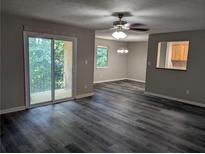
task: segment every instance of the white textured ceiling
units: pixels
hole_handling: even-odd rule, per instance
[[[110,15],[114,12],[122,12],[126,11],[130,12],[134,16],[123,18],[132,23],[137,22],[146,24],[151,30],[147,33],[129,32],[127,37],[124,41],[140,41],[147,40],[148,36],[148,33],[173,32],[174,31],[205,29],[205,0],[2,0],[2,4],[1,7],[3,11],[7,11],[12,14],[42,19],[47,20],[74,25],[87,28],[96,29],[96,37],[108,39],[113,39],[111,36],[112,30],[97,30],[100,29],[104,29],[112,27],[112,22],[118,19]]]

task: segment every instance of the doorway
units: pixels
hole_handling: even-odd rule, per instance
[[[63,36],[61,36],[29,32],[24,32],[25,59],[25,66],[26,88],[26,100],[28,108],[38,106],[60,102],[72,99],[74,96],[75,86],[74,77],[75,67],[74,63],[75,59],[75,52],[74,52],[76,44],[76,40],[77,39]]]

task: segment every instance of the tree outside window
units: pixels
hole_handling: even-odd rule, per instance
[[[30,81],[30,89],[31,93],[39,92],[48,91],[51,89],[51,40],[49,39],[37,38],[33,37],[29,37],[29,59]],[[54,43],[55,71],[55,89],[60,89],[64,88],[64,41],[60,40],[55,40]]]
[[[96,56],[96,67],[99,68],[107,67],[108,65],[108,48],[107,47],[103,47],[99,46],[97,47]]]

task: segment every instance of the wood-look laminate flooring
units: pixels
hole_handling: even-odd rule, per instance
[[[95,84],[95,96],[91,97],[63,103],[35,108],[29,110],[3,115],[1,115],[1,125],[0,144],[1,152],[205,152],[205,109],[177,102],[144,95],[143,93],[144,85],[139,83],[125,80],[125,81]]]

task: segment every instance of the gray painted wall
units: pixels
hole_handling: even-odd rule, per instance
[[[94,73],[94,82],[102,81],[107,80],[111,80],[115,79],[126,78],[127,76],[127,54],[121,54],[117,53],[117,49],[124,47],[127,47],[127,43],[123,42],[109,40],[99,39],[95,39],[95,47],[100,46],[104,46],[108,47],[108,67],[106,68],[96,68],[96,58],[95,56]]]
[[[148,63],[150,63],[147,68],[146,83],[146,91],[154,93],[168,96],[172,97],[201,103],[205,103],[205,92],[204,88],[205,84],[205,44],[204,46],[205,38],[205,29],[200,31],[180,32],[173,33],[157,34],[150,35],[149,39],[148,56]],[[156,69],[157,52],[158,42],[163,41],[183,41],[186,40],[190,40],[189,57],[187,71],[180,71],[160,69]],[[189,95],[185,92],[188,90],[191,91]]]
[[[93,92],[93,83],[94,45],[94,31],[75,27],[42,21],[13,16],[5,14],[1,16],[3,21],[1,24],[2,28],[2,32],[1,37],[2,41],[1,56],[2,72],[1,76],[2,86],[1,88],[3,89],[2,93],[1,109],[6,109],[15,107],[24,106],[25,102],[24,66],[23,49],[23,25],[29,26],[32,31],[48,33],[60,35],[64,35],[77,38],[77,84],[77,95]],[[89,64],[85,65],[85,60],[87,60]],[[88,84],[86,89],[85,84]]]
[[[2,38],[1,36],[0,38],[0,105],[2,101],[2,96],[1,98],[2,92]],[[1,7],[2,3],[1,5],[2,1],[0,0],[0,18],[1,16],[0,20],[0,37],[1,35],[2,33],[2,19],[1,15],[2,13]]]
[[[96,58],[95,56],[94,75],[94,82],[98,82],[108,80],[113,80],[125,78],[129,78],[142,81],[145,81],[146,71],[147,53],[147,49],[148,43],[146,42],[128,42],[130,43],[116,41],[100,39],[96,38],[95,41],[95,46],[107,46],[109,51],[108,52],[108,67],[106,68],[96,68]],[[117,53],[117,49],[122,48],[122,47],[127,48],[128,48],[129,52],[128,54],[123,54]]]
[[[129,43],[128,44],[128,48],[129,50],[127,64],[127,78],[143,81],[145,82],[146,74],[146,69],[147,55],[148,43],[146,42],[131,42]]]

